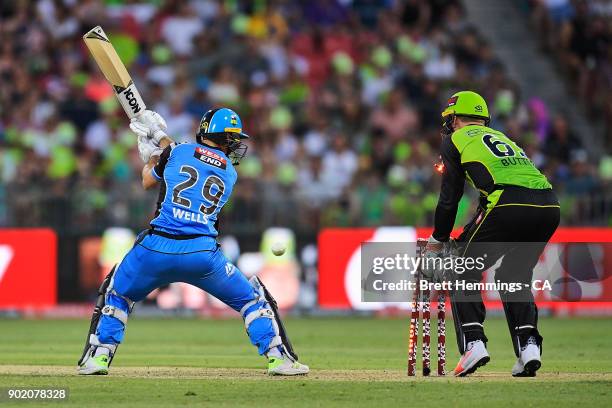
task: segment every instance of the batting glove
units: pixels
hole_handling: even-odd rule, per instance
[[[145,110],[144,112],[131,120],[130,128],[139,136],[147,129],[147,136],[155,142],[158,146],[161,140],[168,137],[165,131],[167,130],[167,125],[163,117],[156,112],[149,110]],[[137,124],[133,128],[132,124]]]
[[[152,139],[148,138],[147,133],[141,135],[134,131],[134,132],[138,134],[138,145],[139,155],[141,159],[145,164],[149,162],[152,156],[158,156],[162,154],[163,149],[156,145]],[[132,128],[132,125],[129,126]]]

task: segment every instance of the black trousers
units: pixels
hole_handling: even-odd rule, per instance
[[[558,226],[560,219],[560,207],[556,196],[552,190],[536,190],[519,187],[506,186],[502,191],[496,204],[488,209],[480,209],[472,221],[465,227],[463,232],[457,239],[460,255],[473,258],[483,257],[485,268],[477,271],[465,273],[458,278],[467,282],[481,282],[483,272],[503,257],[502,261],[495,274],[495,280],[500,282],[530,284],[533,276],[533,270],[544,248]],[[530,336],[535,336],[541,346],[542,338],[537,329],[538,313],[530,287],[514,291],[500,290],[500,294],[517,358],[522,346]],[[487,341],[483,325],[486,316],[486,312],[480,291],[457,290],[450,294],[459,350],[463,354],[467,343],[474,340]]]

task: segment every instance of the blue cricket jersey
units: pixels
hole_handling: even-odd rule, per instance
[[[152,175],[161,182],[160,192],[156,216],[150,223],[155,229],[176,235],[205,235],[214,237],[218,236],[217,218],[220,211],[230,197],[237,178],[237,173],[229,158],[219,149],[195,143],[171,144],[163,152],[158,163],[152,170]]]

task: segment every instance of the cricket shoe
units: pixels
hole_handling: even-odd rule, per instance
[[[109,368],[109,358],[110,350],[103,347],[97,347],[93,355],[88,355],[87,359],[79,366],[78,370],[78,374],[85,375],[107,375]]]
[[[286,376],[305,375],[309,373],[309,367],[296,361],[294,361],[288,357],[284,356],[282,357],[278,357],[270,356],[268,363],[268,374],[272,376],[277,375]]]
[[[517,360],[512,369],[512,377],[535,377],[537,371],[541,366],[540,349],[534,336],[530,336],[527,341],[526,345],[521,347],[520,356]]]
[[[480,367],[485,365],[490,361],[490,357],[482,340],[468,342],[466,350],[460,359],[454,371],[454,375],[458,377],[463,377],[473,373]]]

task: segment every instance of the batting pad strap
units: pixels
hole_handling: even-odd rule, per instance
[[[116,344],[110,344],[100,343],[98,336],[94,334],[90,334],[89,341],[90,345],[93,346],[97,346],[106,348],[110,350],[113,355],[116,350],[117,346]]]
[[[135,302],[130,299],[129,298],[118,293],[113,289],[111,289],[109,293],[122,299],[127,302],[129,310],[129,312],[131,312],[135,304]]]
[[[240,310],[241,317],[242,316],[244,316],[245,312],[252,306],[258,303],[259,301],[259,297],[249,302],[243,306]]]
[[[128,313],[114,306],[110,305],[105,305],[102,310],[101,312],[102,314],[107,316],[111,316],[117,319],[123,323],[125,326],[127,323],[128,317]]]
[[[274,319],[274,312],[270,309],[260,309],[250,313],[246,316],[244,321],[245,323],[245,327],[248,331],[248,329],[251,323],[255,320],[259,318],[263,318]]]
[[[271,349],[275,347],[282,346],[283,344],[281,337],[278,335],[276,335],[270,342],[268,347]]]

